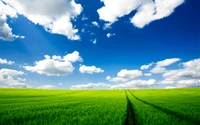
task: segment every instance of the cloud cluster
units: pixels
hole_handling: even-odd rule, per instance
[[[70,89],[75,90],[83,90],[86,89],[84,90],[95,89],[109,89],[111,85],[103,83],[96,83],[98,84],[93,83],[89,83],[89,84],[73,85],[73,87],[72,85]]]
[[[131,23],[135,26],[139,28],[143,28],[146,24],[147,25],[153,21],[161,19],[167,17],[173,13],[175,8],[184,3],[184,0],[170,0],[172,1],[166,0],[114,0],[116,1],[110,0],[102,0],[100,1],[104,3],[104,6],[101,8],[97,10],[100,19],[105,21],[110,23],[111,24],[118,20],[118,18],[120,18],[131,13],[131,12],[135,10],[137,11],[135,15],[131,18]]]
[[[78,4],[73,0],[58,0],[54,1],[44,0],[32,0],[34,1],[26,0],[3,0],[3,2],[5,2],[9,8],[11,8],[16,11],[15,12],[15,16],[12,17],[16,17],[16,13],[23,15],[35,24],[37,24],[43,26],[45,30],[51,33],[64,35],[68,37],[71,40],[77,40],[81,38],[78,34],[77,36],[78,31],[79,30],[74,28],[71,22],[71,20],[77,17],[81,13],[83,8],[80,4]]]
[[[70,74],[74,71],[74,67],[73,67],[72,63],[77,62],[82,62],[83,60],[79,54],[79,52],[75,51],[73,53],[65,55],[66,56],[60,57],[62,56],[57,56],[55,55],[51,57],[47,55],[45,55],[45,59],[38,61],[36,61],[34,66],[22,66],[27,70],[33,72],[35,72],[39,74],[44,74],[48,76],[62,76]]]
[[[0,64],[4,64],[11,65],[15,63],[14,61],[9,61],[6,59],[1,59],[0,57]]]
[[[82,65],[81,67],[80,65],[79,71],[82,73],[86,73],[90,74],[97,73],[102,73],[105,71],[103,69],[99,68],[98,68],[95,66],[88,66]]]
[[[161,81],[161,84],[173,84],[180,87],[196,86],[200,86],[200,59],[193,59],[195,60],[191,60],[187,62],[182,63],[183,67],[184,68],[173,70],[169,70],[162,75],[164,79],[165,80]]]
[[[166,72],[166,68],[164,67],[169,66],[181,60],[178,58],[172,58],[170,59],[166,59],[162,61],[158,61],[156,64],[156,65],[150,72],[155,74],[159,73],[163,73]]]
[[[24,72],[10,69],[8,69],[2,68],[4,69],[0,69],[0,85],[3,85],[7,87],[13,87],[18,88],[16,87],[23,88],[29,88],[32,86],[29,86],[29,85],[25,83],[26,79],[19,78],[18,76],[24,75]]]
[[[137,70],[130,70],[125,69],[121,70],[121,71],[117,73],[117,77],[112,78],[109,76],[107,76],[106,80],[113,82],[119,83],[126,82],[133,79],[137,78],[143,75],[141,71]]]
[[[12,18],[16,18],[18,17],[17,14],[16,10],[11,7],[10,6],[6,4],[1,1],[0,2],[0,39],[4,40],[5,41],[12,41],[16,39],[17,38],[24,38],[24,36],[19,36],[12,33],[12,28],[10,28],[10,27],[7,22],[6,23],[8,17]]]

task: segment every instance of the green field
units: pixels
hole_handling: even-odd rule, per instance
[[[135,90],[73,90],[48,90],[26,89],[0,89],[0,125],[14,125],[18,124],[23,125],[34,125],[32,124],[41,125],[110,125],[124,125],[122,124],[148,125],[200,125],[200,91],[199,87],[194,89],[175,89]]]

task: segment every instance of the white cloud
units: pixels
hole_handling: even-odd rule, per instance
[[[112,36],[116,35],[115,34],[107,33],[106,37],[107,36],[109,38]]]
[[[153,21],[161,19],[166,17],[170,15],[175,11],[173,10],[184,2],[184,0],[170,0],[172,1],[166,0],[154,0],[156,1],[148,0],[114,0],[116,1],[110,0],[102,0],[100,1],[104,3],[104,6],[101,8],[97,10],[100,19],[110,23],[111,24],[118,20],[118,18],[122,17],[131,13],[132,11],[137,10],[136,14],[131,18],[131,23],[133,23],[133,25],[139,28],[143,28],[146,25]]]
[[[166,68],[160,67],[156,67],[154,68],[149,72],[156,74],[161,73],[163,73],[167,71]]]
[[[82,65],[81,67],[80,65],[79,71],[82,73],[86,73],[90,74],[97,73],[102,73],[105,71],[100,68],[95,67],[97,66],[88,66]]]
[[[121,84],[113,85],[110,87],[113,89],[126,89],[137,88],[141,88],[154,87],[152,86],[156,85],[156,80],[152,79],[148,79],[150,80],[133,80],[129,82]]]
[[[150,72],[155,74],[159,73],[163,73],[167,71],[165,67],[168,66],[169,66],[181,60],[178,58],[172,58],[170,59],[166,59],[162,61],[158,61],[156,64],[156,65]]]
[[[93,44],[96,44],[97,43],[97,39],[94,39],[93,42]]]
[[[52,85],[44,85],[37,88],[41,89],[55,89],[56,87]]]
[[[57,84],[60,85],[62,85],[62,83]]]
[[[17,38],[24,38],[24,36],[19,36],[12,33],[12,28],[10,28],[10,27],[6,21],[8,16],[11,18],[17,18],[17,14],[15,10],[11,7],[10,6],[5,4],[1,1],[0,2],[0,39],[4,40],[5,41],[12,41],[16,39]]]
[[[155,67],[163,67],[167,66],[172,65],[172,64],[177,62],[181,60],[178,58],[172,58],[170,59],[166,59],[162,61],[160,61],[156,63],[158,65]]]
[[[139,68],[142,70],[145,70],[150,68],[153,64],[154,63],[150,63],[147,65],[143,65]]]
[[[93,21],[92,24],[97,27],[100,27],[98,23],[95,21]]]
[[[71,86],[71,88],[69,89],[76,90],[83,90],[86,89],[84,90],[95,89],[110,89],[111,84],[110,86],[110,84],[101,83],[93,84],[95,83],[90,83],[88,84],[75,85]]]
[[[0,64],[4,64],[11,65],[15,63],[14,61],[9,61],[6,59],[1,59],[0,57]]]
[[[182,4],[185,1],[183,0],[170,0],[172,1],[166,0],[155,0],[155,2],[152,1],[147,3],[142,4],[142,6],[140,6],[136,13],[131,20],[132,23],[137,27],[142,28],[146,25],[147,25],[153,21],[165,18],[166,17],[167,17],[173,13],[175,8]]]
[[[141,71],[137,70],[130,70],[125,69],[121,70],[119,73],[118,71],[117,77],[112,78],[109,76],[107,76],[106,80],[113,82],[126,82],[132,79],[138,78],[139,77],[143,75]]]
[[[152,76],[152,74],[150,73],[146,73],[143,75],[148,76]]]
[[[68,54],[62,58],[65,60],[71,62],[78,62],[76,61],[80,62],[83,62],[83,60],[81,56],[80,56],[78,51],[74,51],[73,53],[69,54]]]
[[[182,69],[172,70],[170,70],[163,74],[163,77],[167,80],[181,80],[196,79],[200,79],[200,59],[195,59],[184,63],[182,63],[183,67]]]
[[[74,71],[74,68],[72,64],[73,62],[82,61],[83,61],[81,57],[79,56],[79,52],[75,51],[73,53],[69,54],[68,54],[62,58],[59,57],[61,56],[55,56],[55,55],[51,58],[50,56],[46,55],[45,54],[45,59],[38,61],[36,61],[34,66],[22,66],[27,70],[33,72],[35,72],[39,74],[44,74],[48,76],[62,76],[70,74]]]
[[[187,87],[200,86],[200,73],[199,75],[200,69],[200,59],[195,59],[184,63],[182,63],[183,67],[184,68],[179,69],[171,70],[166,71],[162,76],[163,76],[164,80],[160,82],[160,84],[164,84],[167,85],[172,84],[177,86],[175,87]]]
[[[76,4],[74,0],[58,0],[54,1],[44,0],[36,0],[32,1],[22,0],[2,0],[6,3],[13,7],[16,12],[26,17],[35,24],[38,24],[44,27],[45,30],[51,33],[64,35],[68,37],[68,38],[72,40],[76,40],[80,39],[80,36],[77,35],[78,31],[78,29],[75,29],[72,24],[71,20],[76,18],[82,11],[83,8],[82,7],[80,4]]]
[[[18,76],[24,75],[24,72],[10,69],[7,69],[3,68],[5,69],[0,69],[0,85],[4,84],[3,85],[11,88],[14,87],[25,88],[29,88],[32,86],[29,86],[29,85],[25,83],[26,79],[19,78]]]

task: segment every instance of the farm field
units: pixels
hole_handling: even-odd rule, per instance
[[[28,89],[0,89],[0,125],[13,125],[17,124],[24,125],[34,124],[59,125],[65,124],[66,125],[124,125],[122,124],[131,125],[135,124],[138,125],[157,125],[161,124],[170,125],[198,125],[200,122],[200,88],[195,88],[193,89],[172,89],[168,90],[164,89],[144,90],[50,90]]]

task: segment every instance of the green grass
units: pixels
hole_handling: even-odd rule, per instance
[[[1,125],[16,124],[28,125],[31,124],[44,124],[48,125],[53,124],[63,124],[72,125],[76,124],[83,125],[105,125],[109,124],[114,125],[120,125],[125,122],[126,114],[126,105],[127,107],[124,91],[75,91],[53,90],[35,90],[13,89],[0,89],[0,121]]]
[[[174,112],[174,113],[191,120],[195,121],[199,120],[200,123],[200,89],[197,89],[193,88],[191,89],[178,89],[160,90],[147,90],[149,91],[144,90],[140,90],[132,91],[133,92],[135,96],[144,101],[154,105],[157,106],[161,107],[167,110]]]
[[[23,125],[40,125],[38,124],[47,125],[122,125],[126,123],[127,107],[127,100],[126,95],[124,90],[85,90],[81,91],[73,90],[49,90],[27,89],[0,89],[0,125],[14,125],[18,124]],[[133,119],[137,125],[187,125],[198,124],[200,120],[200,89],[172,89],[166,90],[162,89],[156,90],[130,90],[130,92],[126,90],[130,103],[132,110],[128,109],[129,113],[131,110]]]
[[[136,122],[139,125],[192,125],[192,123],[186,120],[184,120],[180,119],[173,115],[170,115],[160,110],[155,108],[150,105],[149,105],[137,100],[135,97],[133,97],[131,93],[127,91],[127,94],[130,100],[131,100],[131,104],[132,104],[135,116]]]

